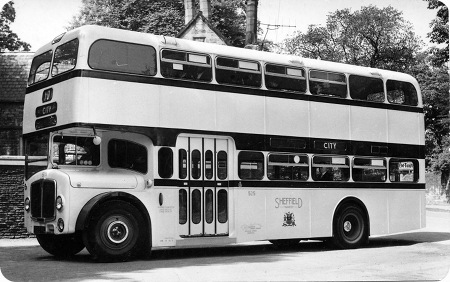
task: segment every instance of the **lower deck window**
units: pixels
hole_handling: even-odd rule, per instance
[[[386,160],[384,159],[355,158],[353,162],[353,168],[352,170],[353,180],[357,182],[385,182],[387,177],[387,173]]]
[[[389,162],[389,178],[391,182],[417,182],[419,177],[418,164],[418,160],[392,159]]]
[[[312,176],[313,180],[318,181],[348,181],[350,176],[349,159],[348,157],[334,156],[313,156],[312,172]]]
[[[241,179],[255,179],[259,180],[263,179],[264,173],[264,156],[261,152],[257,152],[241,151],[238,156],[238,174]]]
[[[270,154],[268,158],[268,162],[267,175],[270,180],[300,180],[304,181],[308,180],[309,174],[308,158],[306,155],[288,154]]]

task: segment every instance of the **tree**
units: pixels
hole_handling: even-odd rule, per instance
[[[91,24],[99,25],[129,30],[170,36],[174,36],[184,27],[184,6],[182,0],[171,0],[167,1],[161,0],[82,0],[82,7],[80,13],[74,18],[70,24],[69,29],[75,28],[82,25]],[[245,39],[245,0],[231,0],[227,1],[213,0],[211,4],[212,10],[211,23],[235,46],[243,46]]]
[[[426,0],[428,3],[428,9],[438,9],[436,17],[430,24],[432,30],[428,35],[430,41],[441,45],[429,49],[429,62],[427,72],[422,67],[420,72],[417,72],[417,76],[422,89],[425,114],[427,161],[429,170],[441,175],[441,183],[446,192],[448,202],[450,202],[450,128],[449,82],[448,69],[447,64],[449,60],[449,38],[448,15],[448,8],[442,2],[435,0]]]
[[[449,18],[448,11],[448,7],[443,3],[437,0],[424,0],[428,2],[428,9],[438,9],[436,18],[429,24],[432,30],[428,35],[431,42],[444,45],[445,46],[431,48],[430,51],[433,55],[432,62],[435,66],[443,65],[443,64],[448,62],[449,58],[449,27],[448,22]]]
[[[342,9],[328,15],[325,26],[310,25],[306,33],[298,31],[294,37],[286,40],[284,44],[287,52],[305,57],[316,58],[358,65],[401,71],[407,70],[415,61],[415,56],[423,44],[412,30],[412,25],[403,19],[402,13],[390,6],[381,9],[371,5],[354,12],[349,9]]]
[[[14,22],[16,14],[13,6],[14,2],[10,1],[4,5],[0,14],[0,52],[7,50],[12,51],[21,50],[25,51],[29,51],[31,46],[27,43],[20,40],[17,34],[11,31],[10,24]]]

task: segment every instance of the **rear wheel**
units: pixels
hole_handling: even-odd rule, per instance
[[[83,243],[81,235],[78,233],[73,234],[64,235],[44,234],[36,234],[36,238],[43,249],[47,252],[57,257],[70,257],[80,252],[85,247]]]
[[[138,210],[133,206],[126,202],[115,200],[103,204],[94,214],[90,220],[89,226],[85,231],[83,239],[88,250],[94,258],[103,261],[126,261],[134,257],[137,253],[140,246],[142,246],[145,225],[142,217]]]
[[[367,241],[368,236],[367,227],[366,217],[364,212],[359,206],[351,204],[347,204],[340,208],[337,213],[334,219],[333,226],[333,236],[332,240],[333,244],[339,248],[345,249],[348,248],[357,248]]]

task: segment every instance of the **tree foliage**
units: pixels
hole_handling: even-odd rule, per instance
[[[325,26],[310,25],[306,33],[298,31],[293,38],[288,39],[284,42],[286,51],[290,53],[306,57],[342,62],[352,64],[401,71],[405,71],[414,61],[416,55],[423,43],[412,31],[412,25],[403,19],[402,13],[390,6],[381,9],[371,5],[354,12],[349,9],[342,9],[328,15]]]
[[[69,28],[70,29],[89,24],[99,25],[135,31],[171,36],[175,36],[184,27],[184,7],[183,0],[82,0],[82,7],[80,12],[71,22]],[[211,4],[212,10],[211,23],[235,46],[243,46],[245,39],[245,14],[243,9],[245,6],[244,0],[231,0],[227,1],[213,0]]]
[[[31,46],[28,43],[21,41],[17,34],[11,31],[10,24],[14,22],[16,14],[14,7],[14,1],[10,1],[4,5],[0,13],[0,52],[7,50],[11,51],[15,51],[20,50],[29,51]]]
[[[448,62],[449,58],[449,30],[448,19],[449,21],[448,7],[443,3],[437,0],[424,0],[428,2],[428,9],[437,9],[437,14],[435,19],[430,23],[431,31],[428,35],[431,42],[443,45],[443,46],[434,47],[430,49],[431,53],[433,54],[433,58],[432,62],[435,66],[439,66],[444,64]]]

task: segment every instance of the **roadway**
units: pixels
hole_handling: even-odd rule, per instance
[[[439,281],[448,275],[450,268],[450,212],[439,212],[427,211],[427,228],[421,230],[389,236],[371,238],[370,243],[367,247],[354,250],[335,250],[318,241],[303,241],[296,248],[285,250],[279,249],[267,242],[261,242],[223,247],[200,249],[167,250],[153,251],[151,259],[119,263],[97,263],[92,261],[86,250],[69,260],[57,260],[38,247],[34,239],[18,240],[0,240],[0,271],[9,281],[61,281],[101,281],[114,280],[137,281],[328,281],[344,280],[349,281]]]

